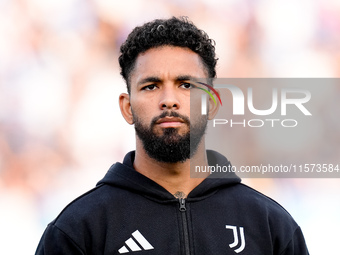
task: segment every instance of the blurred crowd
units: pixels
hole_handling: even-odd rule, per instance
[[[206,31],[216,42],[216,49],[219,60],[217,71],[219,77],[340,77],[340,2],[336,0],[281,0],[275,1],[253,0],[223,0],[178,1],[139,0],[123,1],[91,0],[0,0],[0,238],[2,244],[0,250],[1,254],[24,254],[33,253],[45,227],[67,203],[95,185],[114,162],[121,161],[126,152],[134,148],[134,131],[121,116],[118,105],[118,95],[126,90],[118,65],[119,47],[133,28],[155,18],[163,18],[182,15],[187,16],[200,28]],[[264,180],[247,180],[251,185],[274,197],[288,209],[302,226],[312,254],[335,254],[334,249],[340,250],[340,246],[335,241],[326,247],[317,245],[330,239],[318,239],[321,234],[313,231],[316,218],[325,218],[329,228],[319,229],[336,235],[335,228],[339,228],[340,203],[338,197],[340,193],[339,180],[306,180],[292,179],[282,180],[268,179]],[[339,132],[332,131],[332,153],[340,156]],[[339,112],[335,105],[329,117],[338,122]],[[245,150],[245,155],[251,155],[255,148],[249,145]],[[340,94],[340,86],[332,93],[336,99]],[[322,201],[319,208],[315,208],[315,201]],[[315,215],[309,213],[318,209]]]

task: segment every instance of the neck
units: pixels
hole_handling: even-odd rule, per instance
[[[163,187],[176,197],[185,197],[198,185],[208,176],[200,176],[200,178],[190,178],[190,158],[184,162],[170,163],[160,162],[150,157],[149,156],[144,149],[141,142],[137,137],[136,155],[135,153],[134,167],[138,172],[144,175],[150,179],[154,181]],[[191,160],[195,160],[195,162],[200,162],[199,165],[208,165],[207,160],[206,152],[204,143],[202,141],[195,154]]]

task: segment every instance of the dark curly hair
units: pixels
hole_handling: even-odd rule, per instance
[[[126,81],[128,93],[130,93],[129,77],[134,67],[138,55],[150,49],[166,45],[184,47],[188,48],[199,55],[208,72],[209,78],[215,78],[216,74],[215,67],[216,67],[217,59],[215,53],[215,43],[203,30],[199,30],[196,26],[185,17],[176,18],[175,16],[169,19],[157,19],[135,28],[129,35],[126,41],[122,45],[120,49],[121,54],[119,58],[119,62],[121,69],[121,74]]]

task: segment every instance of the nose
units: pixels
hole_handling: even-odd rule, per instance
[[[176,93],[175,88],[168,86],[170,87],[164,87],[162,92],[161,94],[161,98],[159,103],[160,109],[165,110],[178,110],[180,107],[180,103],[178,97]]]

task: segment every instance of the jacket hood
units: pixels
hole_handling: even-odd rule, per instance
[[[96,186],[106,184],[128,190],[142,195],[162,203],[177,200],[173,195],[164,188],[152,180],[136,171],[133,166],[135,155],[135,151],[130,151],[125,157],[122,164],[118,162],[111,166],[104,178],[96,184],[98,185]],[[241,180],[235,173],[231,172],[229,173],[217,174],[212,174],[198,185],[195,189],[190,192],[187,199],[193,201],[203,199],[213,194],[222,188],[240,183]],[[208,163],[211,166],[217,165],[222,166],[231,166],[230,162],[224,156],[217,152],[209,150],[207,150]]]

